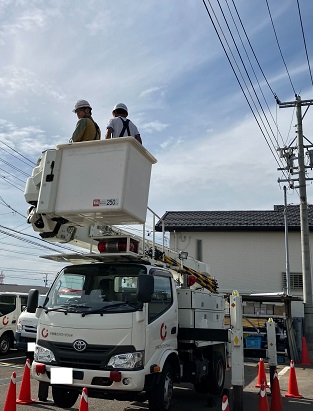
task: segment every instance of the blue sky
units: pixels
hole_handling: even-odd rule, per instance
[[[34,163],[43,150],[68,141],[75,127],[76,117],[71,111],[77,99],[87,99],[93,107],[93,116],[104,133],[114,105],[120,101],[128,105],[130,118],[135,122],[141,133],[144,145],[158,160],[152,171],[149,206],[160,215],[174,210],[215,210],[272,209],[274,204],[283,204],[283,190],[276,181],[282,175],[277,170],[278,166],[250,110],[222,48],[202,1],[135,0],[105,1],[58,0],[50,1],[0,0],[0,142],[0,196],[0,225],[35,235],[20,214],[25,215],[27,208],[23,195],[24,184],[32,169],[27,161],[2,143],[7,144]],[[294,93],[279,51],[265,0],[236,1],[237,10],[259,62],[272,89],[282,102],[294,100]],[[292,0],[277,1],[268,0],[279,43],[296,92],[305,100],[313,97],[296,1]],[[44,251],[0,233],[1,263],[7,282],[25,282],[32,271],[37,282],[43,284],[43,273],[49,272],[49,281],[61,266],[39,260],[36,256]],[[276,129],[271,114],[279,128],[277,143],[282,146],[295,138],[295,118],[293,108],[279,109],[248,46],[247,40],[243,38],[270,111],[262,99],[262,105],[276,135]],[[299,0],[310,65],[313,58],[312,32],[313,2]],[[219,0],[236,40],[240,44],[226,4],[236,16],[232,0]],[[216,0],[211,3],[234,53],[236,52]],[[312,141],[312,107],[304,118],[304,134]],[[257,92],[261,96],[260,90],[241,46],[239,46]],[[288,202],[299,204],[298,193],[288,190]],[[312,203],[312,188],[308,186],[308,201]],[[8,205],[18,212],[13,214]]]

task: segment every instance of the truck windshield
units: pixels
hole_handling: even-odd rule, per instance
[[[53,310],[53,311],[74,312],[85,314],[97,313],[102,314],[106,312],[111,313],[133,311],[142,307],[137,298],[137,283],[138,275],[146,273],[146,266],[135,264],[88,264],[65,267],[57,277],[48,294],[48,298],[45,307],[48,311]]]

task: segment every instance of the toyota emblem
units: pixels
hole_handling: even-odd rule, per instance
[[[85,351],[87,347],[87,343],[83,340],[75,340],[73,344],[73,348],[77,351],[80,352]]]

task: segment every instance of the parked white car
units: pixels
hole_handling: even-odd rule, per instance
[[[16,328],[17,320],[22,311],[27,304],[28,294],[24,293],[14,292],[1,292],[0,295],[0,356],[6,354],[14,345],[14,333]]]
[[[28,343],[35,343],[36,339],[37,327],[38,323],[38,319],[35,315],[35,313],[31,313],[27,312],[27,308],[25,308],[20,315],[18,319],[16,329],[15,336],[15,340],[16,348],[25,351],[27,356],[32,357],[33,353],[29,348]],[[40,306],[45,302],[46,295],[39,295],[38,306]]]

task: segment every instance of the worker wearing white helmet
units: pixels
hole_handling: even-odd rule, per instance
[[[126,105],[122,103],[117,103],[114,107],[112,112],[113,118],[109,120],[107,127],[106,135],[106,139],[121,137],[132,136],[138,141],[142,144],[141,136],[136,126],[131,120],[127,119],[128,113],[128,109]]]
[[[76,125],[76,128],[70,141],[71,142],[76,142],[96,140],[100,140],[101,136],[101,132],[99,127],[93,119],[91,115],[92,108],[87,100],[78,100],[73,110],[72,111],[77,114],[78,119],[79,119]]]

